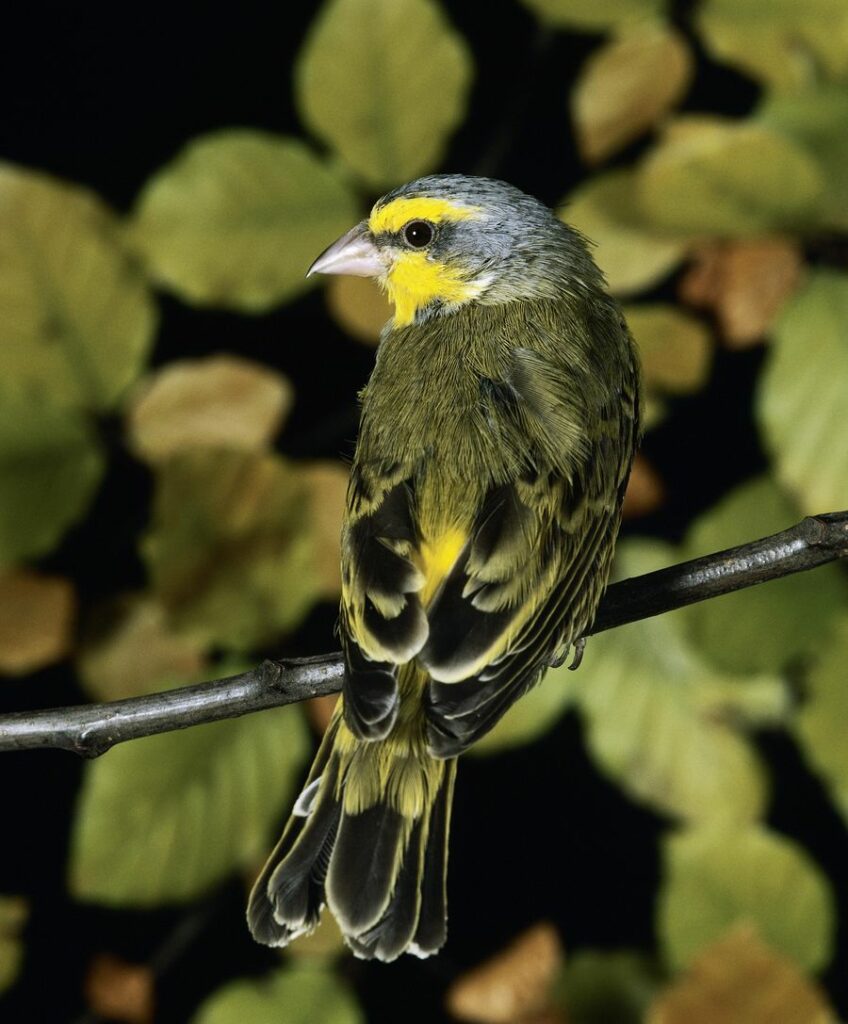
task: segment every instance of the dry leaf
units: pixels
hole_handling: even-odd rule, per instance
[[[376,345],[379,340],[381,331],[392,314],[392,307],[373,280],[359,277],[338,276],[331,278],[326,287],[326,299],[330,315],[340,327],[357,340]]]
[[[646,515],[656,510],[665,500],[665,489],[659,474],[640,452],[635,457],[623,504],[623,515],[626,520]]]
[[[129,1024],[149,1024],[154,1018],[154,975],[148,966],[131,964],[111,954],[98,954],[92,961],[85,980],[85,998],[90,1009],[99,1016]]]
[[[19,570],[0,577],[0,672],[12,675],[25,674],[57,661],[67,654],[71,646],[73,626],[76,613],[76,596],[71,583],[63,578],[43,576],[28,570]]]
[[[785,239],[773,238],[708,245],[696,252],[693,264],[681,280],[679,288],[680,299],[693,306],[707,308],[713,311],[720,325],[723,337],[729,347],[744,348],[761,341],[786,300],[792,295],[800,281],[803,262],[797,244]]]
[[[186,682],[199,675],[205,664],[202,645],[199,639],[188,634],[177,633],[168,626],[164,610],[153,598],[135,596],[123,600],[116,619],[108,633],[84,643],[77,664],[79,674],[89,693],[99,700],[115,700],[142,694],[169,682]]]
[[[683,97],[691,82],[693,67],[692,56],[685,39],[673,29],[658,23],[640,27],[606,43],[588,59],[572,96],[572,109],[579,148],[583,159],[592,164],[599,163],[653,126]]]
[[[525,1024],[544,1019],[551,1009],[549,1002],[551,986],[563,964],[564,956],[558,933],[552,924],[541,922],[518,936],[507,948],[463,976],[449,988],[446,999],[448,1011],[459,1020],[489,1024]]]
[[[335,600],[340,595],[341,587],[340,562],[340,541],[349,473],[343,465],[328,461],[321,461],[304,465],[300,471],[311,497],[311,519],[313,532],[316,538],[315,555],[319,589],[322,597]]]
[[[292,403],[293,391],[287,379],[269,368],[235,356],[222,354],[193,360],[181,360],[168,364],[149,378],[136,394],[128,410],[127,423],[130,442],[139,457],[151,463],[161,462],[176,452],[195,446],[217,446],[249,450],[259,449],[268,444],[278,432]]]
[[[324,733],[329,724],[339,697],[339,694],[328,694],[323,696],[311,698],[304,703],[305,712],[308,720],[313,729],[320,735]]]
[[[835,1024],[836,1018],[817,985],[802,974],[791,960],[768,946],[750,924],[735,927],[703,951],[680,980],[656,999],[648,1014],[648,1024]]]

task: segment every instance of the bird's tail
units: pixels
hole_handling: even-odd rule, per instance
[[[400,707],[395,726],[387,739],[371,741],[357,739],[344,722],[341,699],[322,743],[306,785],[281,838],[253,888],[248,907],[249,928],[259,942],[280,947],[316,926],[325,903],[329,906],[349,946],[359,957],[389,961],[408,951],[424,957],[436,952],[445,942],[447,845],[456,759],[437,760],[427,753],[422,691],[427,679],[415,666],[403,666],[399,679]]]

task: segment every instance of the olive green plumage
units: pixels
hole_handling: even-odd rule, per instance
[[[631,337],[581,239],[535,201],[502,182],[434,175],[380,199],[370,218],[316,261],[318,271],[346,270],[378,277],[395,300],[399,316],[384,331],[371,380],[363,392],[360,434],[351,474],[342,544],[343,595],[339,625],[347,667],[343,696],[297,808],[251,897],[249,920],[256,939],[277,946],[315,925],[326,901],[355,953],[390,960],[406,950],[424,956],[439,949],[446,935],[446,847],[456,756],[497,723],[509,706],[566,656],[590,625],[608,578],[625,486],[639,435],[639,369]],[[398,324],[402,308],[414,312]]]

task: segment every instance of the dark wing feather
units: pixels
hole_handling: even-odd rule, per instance
[[[370,472],[368,493],[361,473],[355,465],[351,478],[348,499],[349,513],[342,540],[342,567],[343,589],[341,632],[346,671],[343,690],[345,718],[354,735],[367,740],[385,738],[393,726],[398,711],[397,666],[414,658],[427,638],[427,620],[417,594],[424,580],[413,559],[419,544],[410,483],[398,478],[402,467],[390,466],[390,473]]]
[[[553,439],[528,430],[528,410],[538,409],[544,423],[544,402],[556,385],[555,370],[544,364],[542,382],[531,378],[543,363],[535,352],[531,359],[519,355],[521,373],[512,375],[508,402],[500,407],[500,417],[522,415],[520,427],[528,438],[527,464],[532,468],[512,481],[494,488],[477,514],[470,541],[428,611],[429,637],[419,657],[431,675],[427,704],[429,745],[434,756],[454,757],[486,732],[519,697],[535,684],[549,664],[559,661],[590,625],[608,577],[624,492],[638,433],[638,379],[635,366],[612,397],[598,407],[593,431],[584,431],[579,448],[569,450],[567,460],[552,460]],[[530,396],[522,409],[521,394]]]

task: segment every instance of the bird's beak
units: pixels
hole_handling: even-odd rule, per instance
[[[386,269],[380,257],[380,253],[369,230],[366,222],[362,221],[326,249],[313,263],[307,273],[307,277],[316,274],[347,275],[363,277],[377,277],[383,274]]]

